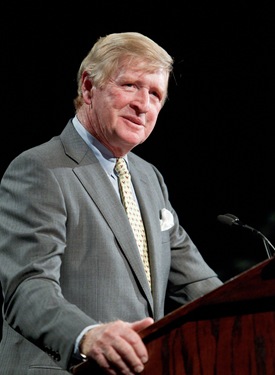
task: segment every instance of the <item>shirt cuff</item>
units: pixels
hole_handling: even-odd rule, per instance
[[[85,334],[90,330],[97,326],[99,326],[99,324],[93,324],[95,325],[86,326],[88,327],[84,328],[78,336],[75,343],[73,357],[74,355],[74,358],[81,361],[85,361],[86,360],[86,356],[81,353],[80,354],[79,345],[80,343]]]

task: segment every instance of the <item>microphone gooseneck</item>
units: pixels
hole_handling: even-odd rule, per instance
[[[260,237],[263,241],[267,254],[268,258],[272,258],[274,256],[275,252],[275,248],[269,240],[259,231],[252,227],[241,222],[239,218],[236,216],[232,214],[226,213],[228,214],[218,215],[217,218],[219,222],[226,224],[230,226],[235,225],[236,225],[249,230]],[[273,255],[271,250],[271,249],[273,250]]]

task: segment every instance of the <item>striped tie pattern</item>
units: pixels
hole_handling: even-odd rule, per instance
[[[140,211],[136,201],[133,196],[131,185],[131,176],[127,168],[126,161],[122,158],[117,158],[115,169],[118,175],[119,179],[119,187],[122,200],[124,206],[136,240],[143,263],[148,282],[151,288],[151,279],[149,262],[148,255],[147,242],[146,235]]]

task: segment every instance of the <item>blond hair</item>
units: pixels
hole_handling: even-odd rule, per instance
[[[128,60],[129,64],[133,60],[143,64],[142,66],[146,71],[151,72],[158,69],[162,69],[167,72],[169,76],[173,68],[173,58],[160,46],[155,42],[146,36],[137,32],[125,32],[121,33],[113,33],[99,38],[82,62],[77,74],[77,96],[74,100],[74,105],[76,110],[83,104],[82,91],[82,77],[84,72],[87,72],[89,77],[93,79],[93,84],[97,87],[102,87],[119,67],[122,61]]]

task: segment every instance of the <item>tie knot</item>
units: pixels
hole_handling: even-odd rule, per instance
[[[124,158],[117,158],[115,166],[115,169],[118,174],[118,175],[123,176],[121,175],[129,174],[129,172],[127,168],[126,162],[125,162]]]

